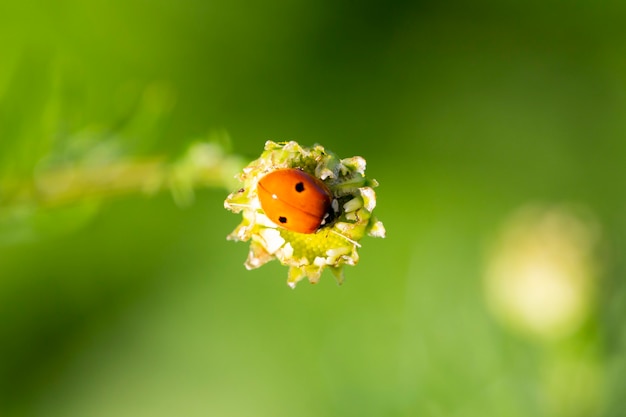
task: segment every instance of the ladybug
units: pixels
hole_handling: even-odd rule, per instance
[[[263,177],[258,184],[258,195],[262,209],[271,221],[284,228],[291,231],[308,234],[316,232],[330,217],[333,197],[327,186],[318,178],[299,169],[291,168],[274,170]]]

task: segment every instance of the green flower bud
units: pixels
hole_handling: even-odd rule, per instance
[[[243,169],[237,178],[242,184],[240,189],[230,194],[224,204],[226,209],[242,214],[243,220],[227,238],[231,240],[250,241],[250,251],[245,264],[247,269],[257,268],[274,259],[290,267],[287,282],[292,288],[306,276],[311,283],[317,283],[324,269],[329,268],[339,284],[343,283],[343,265],[355,265],[358,261],[359,242],[366,234],[376,237],[385,237],[384,225],[371,214],[376,206],[376,197],[373,189],[379,183],[364,176],[366,161],[361,157],[341,159],[318,144],[310,148],[303,147],[294,141],[279,143],[267,141],[262,155]],[[320,218],[320,227],[313,233],[301,233],[277,224],[266,215],[259,198],[259,181],[270,172],[285,168],[298,169],[322,181],[330,193],[332,200],[327,217]],[[280,200],[274,193],[273,199]]]

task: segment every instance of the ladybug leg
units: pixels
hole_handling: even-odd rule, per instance
[[[339,203],[337,199],[333,199],[331,205],[332,211],[329,210],[324,216],[320,224],[320,227],[331,223],[338,217],[339,207]]]

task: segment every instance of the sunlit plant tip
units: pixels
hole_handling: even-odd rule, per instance
[[[359,259],[358,252],[360,241],[364,236],[385,237],[385,227],[373,214],[376,203],[376,195],[373,189],[379,183],[365,177],[366,160],[359,156],[341,159],[320,145],[304,148],[294,141],[277,143],[267,140],[264,152],[237,175],[241,187],[229,195],[225,201],[225,208],[235,213],[242,213],[243,220],[227,238],[238,241],[250,241],[250,250],[245,265],[247,269],[257,268],[274,259],[289,267],[287,284],[294,289],[298,282],[306,277],[312,283],[317,283],[323,271],[328,268],[333,274],[340,285],[343,281],[343,265],[356,265]]]

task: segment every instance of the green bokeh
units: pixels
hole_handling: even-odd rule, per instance
[[[364,239],[359,265],[345,270],[346,283],[340,288],[328,272],[316,287],[303,282],[294,291],[285,285],[287,270],[274,262],[252,272],[243,268],[248,246],[224,240],[240,219],[222,208],[228,190],[200,190],[191,206],[179,208],[167,192],[148,197],[140,193],[43,209],[26,202],[0,220],[0,415],[15,416],[513,416],[622,416],[626,381],[625,273],[626,199],[622,186],[626,171],[626,3],[581,1],[328,2],[178,1],[7,1],[0,2],[0,179],[30,179],[44,161],[75,157],[102,142],[113,143],[113,155],[178,157],[192,142],[219,128],[229,132],[234,152],[248,158],[258,157],[266,140],[296,140],[305,146],[318,142],[344,158],[359,154],[368,160],[368,174],[379,181],[377,214],[389,232],[386,239]],[[487,309],[482,282],[487,249],[506,218],[521,206],[536,202],[544,204],[578,203],[594,214],[603,231],[598,298],[589,322],[566,346],[547,347],[500,325]],[[577,384],[599,393],[593,410],[549,406],[552,396]],[[555,389],[546,388],[546,374],[568,358],[574,363],[597,363],[600,381],[575,372]]]

